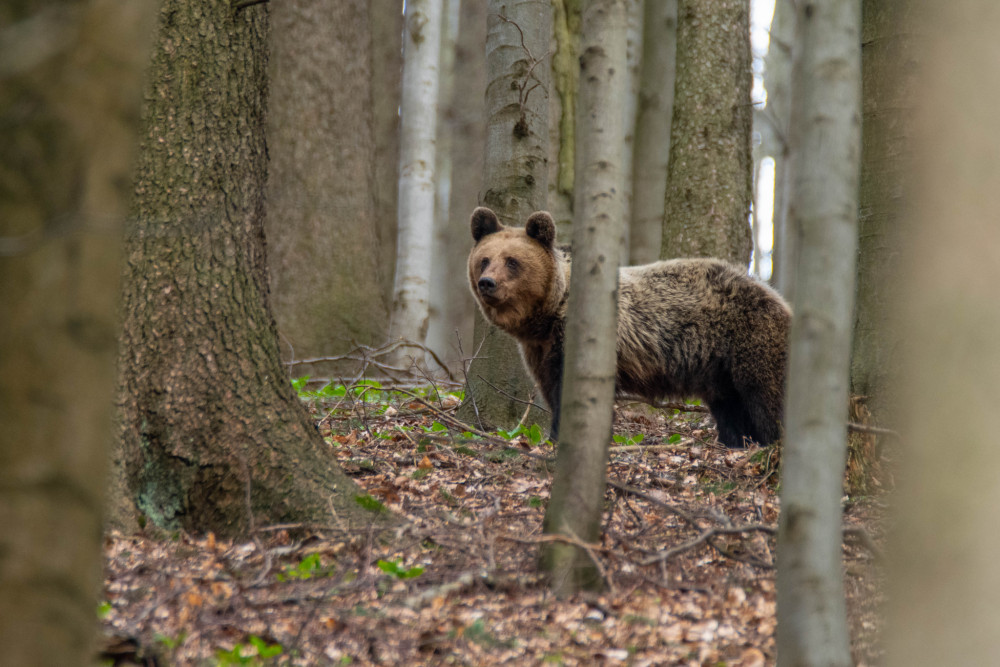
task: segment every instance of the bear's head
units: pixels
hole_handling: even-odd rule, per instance
[[[555,247],[555,225],[552,216],[546,212],[535,212],[529,218],[524,228],[509,227],[502,224],[490,208],[480,207],[474,210],[471,219],[471,229],[475,244],[469,256],[469,272],[470,286],[485,317],[499,328],[517,337],[526,338],[546,320],[558,314],[568,282],[566,274],[567,268],[562,251]]]

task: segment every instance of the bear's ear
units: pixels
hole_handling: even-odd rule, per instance
[[[485,236],[499,231],[503,227],[496,215],[491,209],[484,207],[477,207],[473,212],[471,218],[471,229],[473,238],[477,242]]]
[[[555,240],[555,225],[554,220],[548,212],[544,211],[539,211],[532,214],[527,221],[525,228],[526,233],[529,237],[533,238],[547,248],[551,248]]]

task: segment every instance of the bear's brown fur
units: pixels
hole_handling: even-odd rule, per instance
[[[707,404],[718,425],[719,440],[728,447],[744,447],[749,440],[766,445],[780,438],[789,328],[792,313],[780,294],[731,265],[716,259],[675,259],[619,270],[616,391],[621,395],[636,395],[648,399],[699,397]],[[531,214],[524,229],[504,226],[491,209],[480,207],[472,213],[471,226],[475,244],[469,256],[469,284],[485,317],[517,340],[526,364],[553,412],[552,436],[557,438],[563,359],[564,330],[571,264],[568,250],[555,246],[555,225],[547,211]]]

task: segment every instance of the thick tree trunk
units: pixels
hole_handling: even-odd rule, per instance
[[[363,510],[354,502],[356,487],[337,467],[290,385],[279,356],[275,326],[268,307],[263,227],[266,156],[264,136],[266,101],[266,8],[258,5],[234,11],[229,0],[166,0],[161,11],[161,30],[149,78],[143,140],[135,185],[134,224],[127,238],[120,365],[120,479],[124,482],[122,507],[133,506],[158,526],[233,535],[246,532],[255,524],[284,521],[361,523]]]
[[[749,0],[678,0],[677,68],[661,257],[718,257],[742,266],[750,264],[752,241],[749,219],[752,187],[751,130],[752,120],[749,27]]]
[[[327,5],[305,0],[291,0],[272,6],[271,69],[272,101],[268,118],[270,168],[267,203],[268,260],[271,276],[271,303],[280,334],[283,358],[305,358],[345,353],[357,343],[376,344],[383,342],[388,322],[388,304],[381,298],[383,263],[375,222],[375,143],[372,124],[371,65],[368,0],[343,0]],[[297,373],[315,375],[319,369],[299,367]]]
[[[425,341],[429,322],[429,312],[435,203],[435,166],[442,14],[443,0],[410,0],[406,5],[404,40],[404,62],[401,103],[400,165],[397,252],[392,308],[389,331],[390,339],[404,339],[421,344]],[[422,357],[416,356],[415,361],[422,365]]]
[[[630,238],[630,264],[645,264],[659,259],[663,231],[667,175],[670,147],[671,118],[673,109],[677,27],[677,0],[647,1],[644,6],[642,57],[633,172],[633,193]]]
[[[101,573],[101,536],[112,413],[121,232],[127,203],[127,185],[137,143],[142,73],[148,61],[155,15],[153,2],[114,1],[28,2],[5,6],[0,17],[0,233],[0,527],[0,662],[9,665],[85,665],[92,661]]]
[[[860,1],[839,0],[823,5],[798,6],[799,48],[794,58],[790,147],[797,165],[790,195],[789,219],[801,241],[790,343],[781,496],[782,508],[777,559],[778,664],[800,666],[851,665],[843,586],[841,497],[846,454],[850,336],[850,319],[853,307],[860,152]]]
[[[589,0],[582,13],[580,96],[578,110],[581,156],[573,240],[573,262],[568,309],[557,469],[545,518],[545,532],[566,535],[591,544],[599,540],[606,481],[607,450],[611,439],[616,367],[616,344],[618,257],[615,251],[624,236],[624,126],[621,120],[619,100],[627,93],[626,52],[626,12],[624,0]],[[543,551],[543,563],[557,592],[566,596],[583,588],[599,588],[604,584],[587,551],[571,544],[549,543]]]
[[[897,282],[899,246],[905,235],[905,221],[910,217],[907,205],[910,187],[907,176],[911,169],[911,143],[918,91],[914,81],[925,48],[925,40],[918,38],[911,16],[915,10],[914,3],[898,0],[869,0],[863,3],[863,30],[862,43],[864,118],[860,202],[858,272],[851,373],[851,393],[868,397],[867,406],[878,421],[884,421],[891,411],[891,375],[896,371],[896,352],[900,342],[900,332],[892,328],[884,316],[900,299]]]
[[[1000,390],[1000,306],[995,292],[1000,281],[997,168],[1000,140],[996,117],[1000,92],[994,84],[1000,77],[1000,5],[989,0],[964,0],[945,3],[910,3],[904,25],[914,32],[899,32],[894,40],[926,35],[920,44],[924,70],[915,82],[921,103],[917,110],[913,214],[916,224],[908,229],[897,289],[905,305],[898,330],[906,332],[899,385],[905,433],[887,572],[891,580],[886,664],[892,667],[919,665],[988,665],[997,663],[996,603],[1000,590],[1000,571],[997,567],[1000,533],[996,529],[996,509],[1000,500],[1000,448],[997,443]],[[912,77],[910,58],[892,58],[887,76]],[[880,48],[910,49],[885,43]]]
[[[488,6],[486,50],[487,85],[486,96],[486,145],[482,195],[482,204],[494,210],[503,223],[522,226],[532,212],[544,208],[547,189],[548,75],[544,60],[550,37],[552,9],[548,2],[537,0],[514,2],[491,0]],[[469,367],[463,418],[487,427],[516,425],[526,411],[526,403],[533,393],[533,382],[529,379],[514,340],[486,322],[477,310],[472,353],[476,355]],[[544,414],[534,408],[528,423],[545,421]]]

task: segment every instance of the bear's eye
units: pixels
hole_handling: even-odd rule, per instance
[[[488,266],[490,262],[489,258],[483,258],[481,261],[480,271],[483,271]]]
[[[505,262],[508,269],[512,271],[516,271],[520,265],[517,259],[512,257],[508,257]]]

